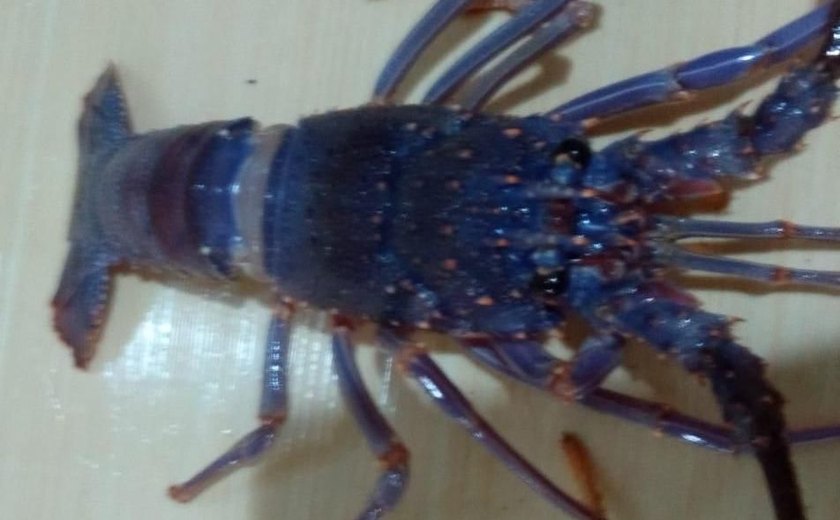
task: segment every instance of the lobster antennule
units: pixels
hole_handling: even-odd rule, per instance
[[[830,271],[788,268],[776,265],[751,262],[694,253],[689,252],[678,247],[665,247],[656,254],[660,260],[672,266],[693,270],[723,274],[770,283],[781,284],[801,284],[840,288],[840,271]]]
[[[84,108],[78,124],[79,144],[78,180],[69,239],[71,244],[64,267],[59,287],[52,301],[54,313],[54,327],[62,338],[73,350],[76,365],[84,368],[93,356],[95,341],[105,317],[110,289],[110,269],[118,260],[101,239],[101,232],[95,213],[94,190],[102,164],[119,146],[132,136],[127,107],[115,66],[110,64],[84,99]]]
[[[659,217],[656,222],[657,229],[667,240],[677,240],[694,237],[707,238],[779,239],[789,239],[830,242],[840,242],[840,227],[807,226],[784,220],[777,220],[765,222],[740,222],[686,218]]]
[[[657,233],[669,244],[659,247],[656,254],[659,259],[672,266],[688,269],[729,275],[771,283],[816,285],[830,287],[840,287],[840,272],[804,269],[796,269],[775,265],[750,262],[695,253],[673,244],[673,242],[688,238],[786,239],[835,243],[840,242],[840,228],[836,227],[806,226],[783,220],[750,223],[740,222],[707,220],[688,218],[659,217],[656,222]]]

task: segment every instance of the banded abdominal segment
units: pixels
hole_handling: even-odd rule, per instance
[[[97,184],[98,218],[102,225],[105,244],[124,262],[141,267],[168,269],[199,275],[211,276],[228,275],[231,270],[229,252],[237,233],[233,223],[229,192],[231,175],[236,172],[250,145],[248,140],[253,124],[249,119],[212,123],[150,133],[130,139],[115,152],[105,165],[101,173],[102,182]]]

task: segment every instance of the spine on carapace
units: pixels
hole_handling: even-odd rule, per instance
[[[250,118],[183,126],[141,134],[132,133],[123,94],[113,65],[105,71],[87,97],[79,126],[80,140],[79,177],[70,233],[71,246],[59,288],[53,300],[56,330],[73,349],[78,366],[87,364],[107,306],[111,267],[119,265],[213,277],[231,277],[239,273],[265,279],[262,255],[263,246],[262,223],[268,178],[274,165],[282,169],[282,161],[274,161],[290,128],[282,124],[262,129]]]

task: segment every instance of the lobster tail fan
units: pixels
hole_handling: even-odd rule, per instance
[[[121,142],[130,137],[132,133],[130,121],[124,94],[122,90],[116,68],[112,63],[100,75],[92,90],[85,96],[83,112],[78,125],[80,149],[80,162],[83,166],[90,163],[90,159],[97,158],[116,149]]]
[[[95,344],[105,318],[110,292],[110,268],[113,263],[109,255],[99,248],[73,244],[66,260],[60,284],[52,301],[54,328],[65,343],[71,347],[76,366],[84,369],[93,356]]]
[[[79,173],[70,233],[71,248],[66,259],[59,287],[52,301],[55,328],[64,341],[72,347],[76,365],[84,368],[93,356],[93,346],[105,317],[110,289],[110,268],[118,260],[102,242],[98,221],[94,213],[96,187],[101,181],[97,176],[108,159],[132,135],[125,98],[113,63],[101,74],[93,88],[84,99],[84,108],[79,123]]]

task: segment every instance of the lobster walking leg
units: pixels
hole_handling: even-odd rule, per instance
[[[389,59],[379,76],[374,89],[373,101],[387,103],[419,57],[443,29],[462,12],[504,9],[515,13],[514,17],[476,45],[443,74],[424,96],[423,104],[436,104],[444,101],[457,90],[459,86],[479,69],[500,53],[508,49],[520,39],[533,32],[545,21],[553,18],[568,4],[570,0],[439,0],[412,29]],[[485,80],[480,90],[468,97],[477,107],[479,97],[488,96],[515,73],[541,53],[557,44],[565,35],[579,26],[587,25],[592,16],[591,4],[575,0],[569,7],[569,14],[552,22],[553,28],[538,32],[529,44],[512,60],[507,62],[503,71],[497,70],[490,80]],[[568,27],[569,20],[574,27]]]
[[[338,325],[334,327],[333,340],[333,352],[339,383],[347,405],[367,440],[372,451],[382,463],[382,471],[375,488],[362,513],[358,516],[358,520],[377,520],[397,505],[407,485],[409,477],[409,453],[385,418],[380,413],[366,389],[355,361],[352,343],[347,328]]]
[[[170,487],[169,493],[176,501],[185,502],[191,500],[212,484],[241,467],[252,464],[258,460],[273,444],[279,429],[286,417],[287,397],[288,357],[290,330],[287,317],[275,316],[272,320],[269,331],[264,364],[264,374],[259,414],[262,424],[242,438],[223,454],[187,481]]]
[[[395,92],[401,82],[419,57],[440,32],[444,30],[449,23],[472,4],[479,0],[438,0],[417,24],[413,27],[388,60],[379,75],[374,88],[373,99],[379,102],[387,102]],[[486,2],[480,2],[484,8]]]
[[[683,99],[692,91],[709,89],[741,79],[754,71],[787,59],[812,43],[822,38],[837,22],[840,2],[835,1],[824,4],[807,14],[771,33],[753,44],[713,52],[678,65],[639,75],[595,90],[565,103],[549,111],[546,115],[555,119],[571,121],[598,120],[649,105]]]
[[[735,439],[731,427],[713,423],[684,414],[667,405],[658,402],[642,399],[596,386],[591,386],[584,392],[581,386],[573,393],[578,402],[597,411],[646,426],[660,434],[669,436],[693,445],[726,453],[733,453],[743,448]],[[468,353],[481,364],[516,380],[557,395],[556,375],[574,370],[573,363],[559,359],[547,352],[543,346],[532,342],[522,342],[512,355],[513,344],[470,341],[463,344]],[[815,428],[789,430],[786,435],[789,442],[795,444],[840,439],[840,425],[829,425]],[[561,385],[560,389],[567,389],[567,385]]]
[[[519,340],[515,341],[480,339],[465,340],[461,342],[469,352],[486,363],[517,379],[539,388],[546,389],[564,398],[578,399],[599,386],[620,362],[620,350],[623,345],[623,339],[616,335],[604,334],[589,337],[583,344],[572,361],[563,361],[548,353],[537,341]]]
[[[446,414],[455,419],[470,432],[473,437],[480,442],[531,488],[553,504],[576,518],[583,520],[597,520],[601,518],[578,501],[557,487],[519,454],[475,410],[463,394],[446,376],[428,355],[408,343],[402,338],[389,331],[381,333],[383,343],[388,350],[395,353],[398,361],[405,371],[417,380],[425,391]]]
[[[506,10],[514,12],[524,6],[539,0],[473,0],[467,12],[476,12],[488,10]]]
[[[465,80],[495,57],[525,36],[531,33],[541,24],[565,8],[570,0],[539,0],[522,8],[509,20],[479,42],[449,68],[429,89],[423,99],[423,104],[439,104],[445,101]]]
[[[650,427],[658,433],[676,438],[693,445],[728,453],[738,452],[743,447],[734,438],[732,428],[711,423],[679,412],[664,404],[627,395],[602,388],[596,388],[579,401],[586,406],[605,413]],[[821,427],[789,430],[786,434],[787,441],[792,445],[821,441],[840,439],[840,425],[830,425]]]
[[[511,79],[545,53],[556,47],[562,42],[576,35],[591,24],[595,14],[593,4],[580,1],[573,1],[550,21],[535,31],[529,39],[509,54],[499,63],[477,77],[457,94],[455,101],[456,105],[466,110],[476,111],[481,110],[486,102]]]

